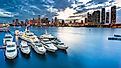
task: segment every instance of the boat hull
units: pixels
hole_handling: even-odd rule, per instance
[[[15,54],[10,56],[9,54],[8,56],[6,52],[5,54],[6,58],[9,59],[13,59],[17,57],[17,50]]]

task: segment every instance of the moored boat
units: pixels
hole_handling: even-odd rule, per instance
[[[10,59],[14,59],[17,55],[17,47],[15,43],[16,42],[8,42],[6,46],[5,52],[6,58]]]
[[[20,46],[21,52],[25,54],[30,54],[30,49],[26,41],[21,41]]]

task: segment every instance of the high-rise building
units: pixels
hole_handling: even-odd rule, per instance
[[[106,23],[109,23],[109,12],[106,12]]]
[[[88,11],[87,16],[88,22],[92,22],[92,17],[90,16],[92,16]]]
[[[115,24],[116,22],[116,6],[112,6],[111,9],[111,24]]]
[[[85,23],[89,22],[88,21],[87,17],[86,19],[85,17]]]
[[[105,8],[102,8],[101,17],[101,24],[105,24]]]
[[[100,22],[100,11],[98,9],[96,12],[95,10],[92,14],[92,19],[93,23],[95,23],[99,24]]]
[[[83,24],[83,20],[81,20],[81,24]]]
[[[38,15],[37,24],[40,25],[41,23],[40,15]]]

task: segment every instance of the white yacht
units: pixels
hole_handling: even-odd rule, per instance
[[[45,34],[41,35],[39,38],[41,39],[46,38],[50,40],[52,40],[56,38],[56,37],[51,34],[49,34],[45,29]]]
[[[20,38],[29,42],[31,42],[30,39],[31,38],[36,38],[38,36],[33,35],[35,34],[31,32],[28,30],[26,28],[24,32],[21,32],[21,35],[19,35],[19,39]]]
[[[30,44],[35,51],[39,54],[43,54],[47,51],[46,50],[39,40],[37,36],[33,33],[28,30],[26,29],[28,28],[26,28],[22,35],[21,37],[20,35],[20,38],[30,43]]]
[[[48,40],[50,39],[42,39],[41,41],[44,45],[44,46],[48,51],[55,52],[57,49],[58,48],[54,46],[54,44],[50,43],[52,42]]]
[[[47,51],[46,50],[41,42],[38,41],[40,40],[38,40],[31,42],[32,46],[32,48],[39,54],[43,54]]]
[[[28,42],[22,41],[21,40],[20,46],[21,52],[25,54],[30,54],[30,49],[27,43]]]
[[[14,59],[17,55],[17,47],[15,43],[16,42],[8,42],[6,46],[5,54],[8,59]]]
[[[5,34],[5,36],[3,40],[3,44],[6,45],[7,42],[12,42],[13,40],[13,36],[10,34]]]
[[[66,50],[68,47],[68,46],[63,43],[63,42],[58,39],[53,39],[55,40],[51,40],[51,41],[57,48]]]
[[[60,49],[64,49],[64,50],[68,48],[68,46],[66,45],[54,36],[51,34],[47,33],[47,31],[44,32],[46,33],[42,35],[41,34],[40,39],[47,39],[51,41],[56,47]]]

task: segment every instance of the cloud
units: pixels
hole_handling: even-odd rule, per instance
[[[121,7],[121,0],[117,0],[115,1],[117,6]]]
[[[74,12],[75,14],[76,10],[74,10],[71,8],[67,8],[63,11],[57,12],[57,18],[60,19],[66,19],[70,16],[73,15]]]
[[[0,9],[0,17],[14,17],[14,14],[10,12],[6,11],[2,9]]]
[[[49,6],[47,10],[48,11],[52,13],[54,13],[58,12],[58,9],[54,8],[53,6]]]
[[[105,7],[107,12],[108,11],[110,10],[110,6],[115,5],[119,6],[118,7],[118,9],[119,11],[121,8],[120,9],[119,7],[121,7],[121,0],[0,0],[0,9],[4,9],[6,11],[4,12],[9,12],[7,13],[2,12],[4,11],[0,11],[0,16],[3,17],[1,16],[6,17],[14,17],[14,19],[17,15],[18,18],[23,18],[23,19],[36,16],[39,14],[40,15],[49,16],[47,17],[51,18],[55,15],[58,15],[59,18],[66,18],[70,15],[66,15],[68,14],[72,15],[74,13],[82,13],[87,12],[92,10],[96,10],[101,8],[104,7]],[[117,12],[121,14],[121,12],[117,11]],[[119,14],[118,15],[119,17]]]
[[[28,7],[36,9],[40,11],[41,9],[40,10],[37,6],[31,5]]]
[[[67,1],[71,3],[71,5],[67,7],[66,8],[66,9],[62,11],[57,12],[58,16],[56,16],[60,19],[66,19],[70,16],[72,15],[72,17],[75,13],[73,12],[80,13],[78,14],[82,13],[80,14],[87,12],[91,12],[95,10],[100,10],[102,8],[106,8],[106,11],[110,11],[111,10],[111,6],[112,6],[116,5],[117,7],[117,22],[121,22],[121,20],[119,20],[121,16],[121,11],[120,13],[121,9],[121,0],[69,0]]]

